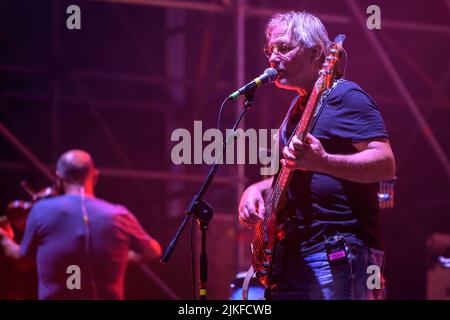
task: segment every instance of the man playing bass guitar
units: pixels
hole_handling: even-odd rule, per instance
[[[306,12],[288,12],[274,15],[266,27],[267,46],[265,50],[270,66],[278,71],[276,86],[283,89],[294,90],[299,94],[292,102],[279,134],[282,153],[281,164],[292,173],[287,189],[287,198],[285,209],[287,219],[284,236],[280,242],[283,254],[279,261],[273,261],[272,273],[267,284],[266,298],[274,299],[381,299],[384,292],[383,288],[368,285],[368,267],[375,266],[381,271],[385,260],[380,238],[379,209],[377,196],[378,182],[395,176],[395,162],[382,117],[375,103],[356,83],[342,79],[336,79],[321,107],[321,111],[311,132],[301,139],[294,134],[328,53],[330,42],[324,26],[318,18]],[[261,181],[248,187],[243,194],[239,206],[239,219],[244,226],[253,227],[263,220],[267,211],[263,197],[265,192],[269,192],[277,180],[277,176]]]

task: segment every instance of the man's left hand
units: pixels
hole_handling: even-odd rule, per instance
[[[319,140],[310,134],[308,134],[305,143],[302,143],[295,135],[289,144],[289,146],[284,147],[283,154],[285,158],[281,160],[281,164],[292,170],[298,169],[310,171],[322,172],[326,166],[327,158],[327,154]]]
[[[4,239],[2,238],[6,238],[13,239],[14,237],[14,232],[10,224],[7,220],[3,219],[0,222],[0,240]]]

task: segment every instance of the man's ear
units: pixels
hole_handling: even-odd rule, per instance
[[[55,186],[57,190],[56,191],[61,194],[64,194],[64,182],[62,178],[57,174],[56,180],[55,182]]]
[[[93,181],[94,187],[97,183],[100,172],[99,169],[95,168],[93,174]]]
[[[322,56],[321,47],[318,45],[317,45],[310,48],[311,50],[311,58],[312,62],[316,62]]]

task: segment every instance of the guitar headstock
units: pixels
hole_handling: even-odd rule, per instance
[[[320,71],[319,70],[319,75],[322,79],[321,83],[322,89],[326,89],[331,87],[333,82],[335,78],[342,76],[338,69],[340,64],[343,50],[343,43],[345,39],[345,35],[340,33],[330,45],[328,49],[328,55],[327,55]]]

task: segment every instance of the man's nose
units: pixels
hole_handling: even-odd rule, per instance
[[[276,52],[272,52],[271,56],[269,58],[269,64],[273,67],[277,67],[280,62],[279,56]]]

